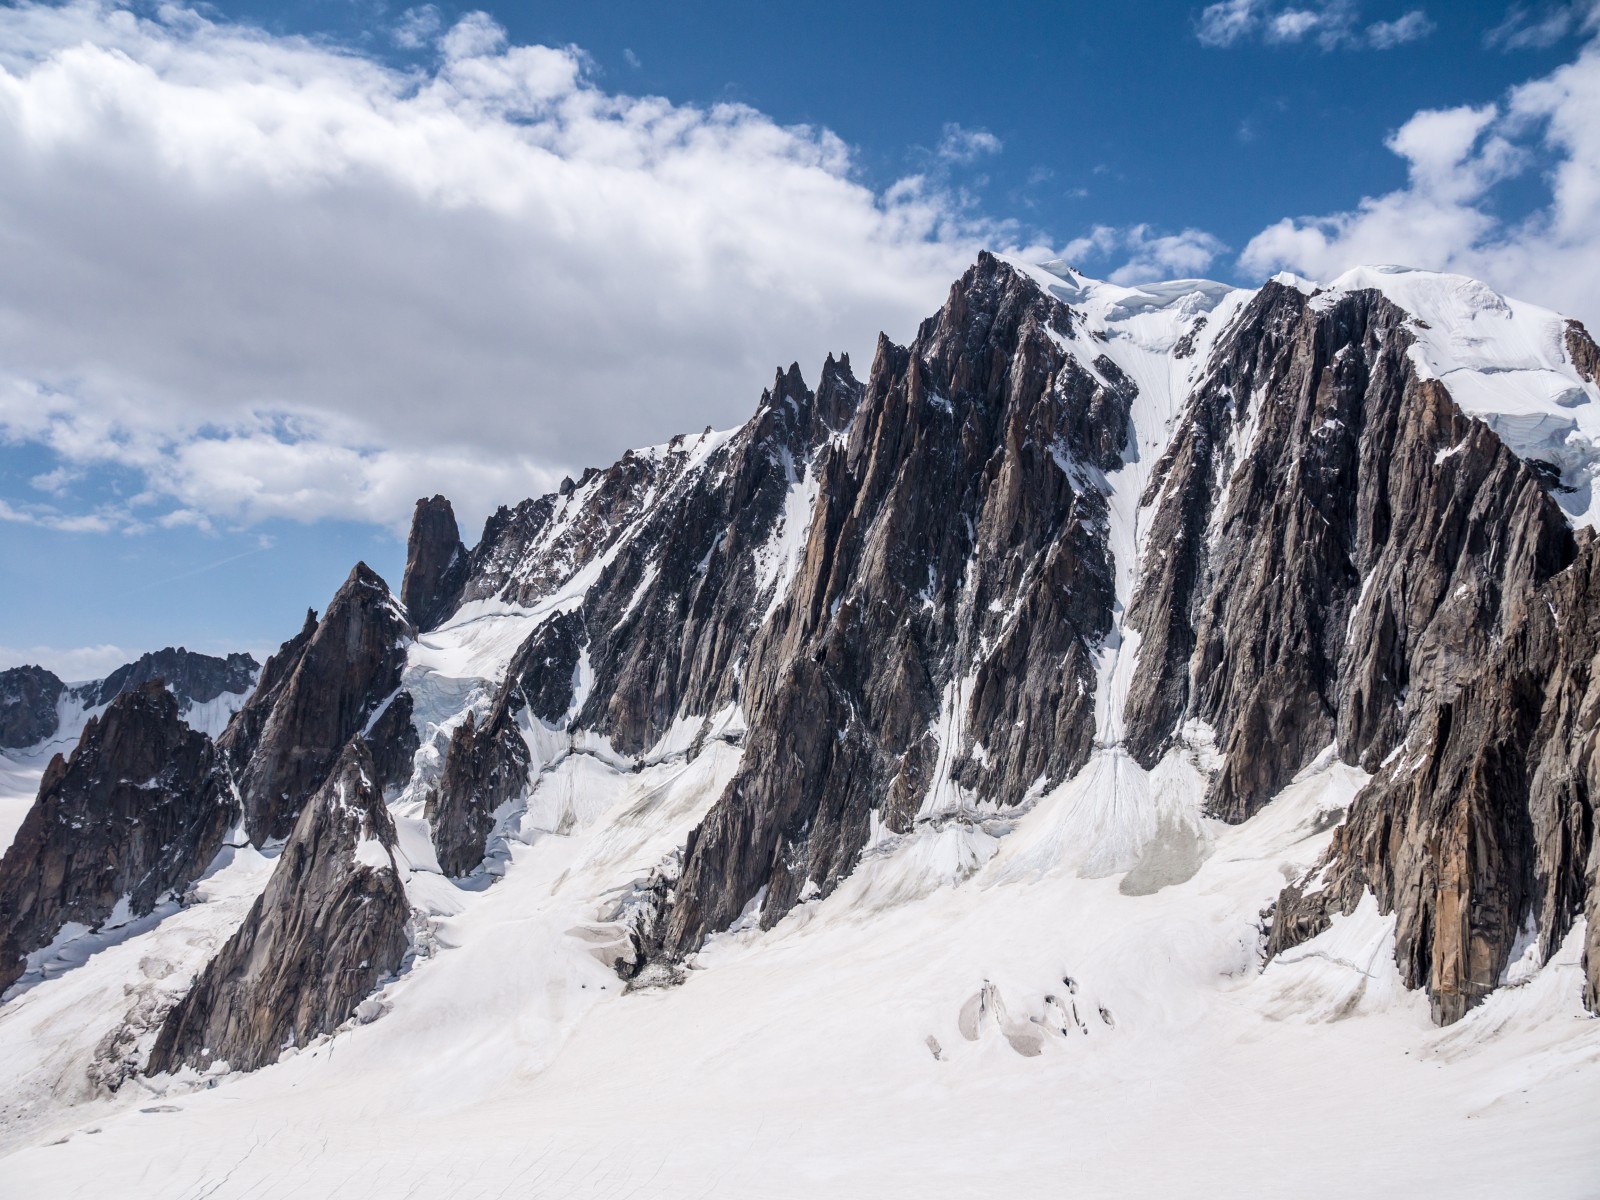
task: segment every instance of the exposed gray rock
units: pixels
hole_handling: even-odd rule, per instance
[[[178,701],[157,681],[117,696],[103,715],[90,719],[70,759],[57,755],[46,769],[38,797],[0,863],[0,991],[21,976],[26,955],[50,943],[69,921],[97,929],[125,898],[129,916],[147,915],[168,894],[181,891],[207,868],[239,813],[209,739],[181,722]]]
[[[408,950],[409,907],[394,859],[395,829],[373,777],[373,763],[362,742],[356,738],[344,749],[327,780],[303,808],[266,888],[232,938],[221,948],[161,1027],[146,1070],[153,1074],[189,1065],[201,1070],[221,1059],[237,1070],[251,1070],[275,1061],[287,1046],[299,1046],[340,1026],[383,979],[399,971]]]
[[[374,781],[384,795],[389,798],[401,791],[410,780],[420,739],[413,722],[414,704],[411,694],[400,689],[385,703],[360,736],[372,757],[374,766]]]
[[[305,627],[268,662],[255,693],[230,724],[217,743],[233,767],[244,809],[247,833],[256,844],[288,835],[304,802],[321,785],[342,747],[363,728],[400,685],[407,643],[415,631],[381,578],[360,562],[337,593],[320,622],[309,612]],[[381,754],[389,771],[401,769],[407,759],[403,753]]]
[[[488,837],[494,826],[494,810],[520,792],[529,781],[530,755],[517,724],[510,697],[515,684],[503,690],[480,727],[472,711],[453,733],[446,751],[444,768],[437,786],[429,795],[425,813],[432,826],[435,849],[442,871],[456,878],[471,873],[484,859]]]
[[[430,631],[455,609],[467,580],[469,566],[467,549],[462,543],[452,506],[444,496],[417,500],[409,538],[407,561],[400,598],[419,631]]]
[[[1576,320],[1569,320],[1566,325],[1564,341],[1568,357],[1583,379],[1593,382],[1600,376],[1600,350],[1583,324]]]
[[[1408,316],[1374,291],[1315,306],[1295,288],[1269,282],[1215,349],[1205,378],[1151,485],[1147,500],[1156,501],[1147,561],[1127,620],[1142,633],[1140,666],[1125,709],[1131,751],[1148,768],[1166,751],[1184,719],[1198,718],[1213,726],[1226,759],[1209,799],[1214,813],[1233,822],[1250,816],[1331,741],[1347,761],[1375,769],[1409,726],[1408,697],[1451,693],[1476,667],[1540,582],[1572,559],[1568,525],[1535,471],[1512,455],[1482,423],[1464,416],[1440,383],[1419,379],[1409,356]]]
[[[1050,331],[1071,332],[1072,312],[995,258],[983,254],[907,350],[881,339],[869,382],[845,443],[818,458],[819,496],[797,580],[750,647],[740,693],[751,727],[741,771],[687,843],[682,879],[661,940],[668,953],[683,954],[732,921],[764,888],[761,922],[768,927],[792,907],[808,881],[828,893],[854,865],[875,811],[890,829],[906,831],[934,779],[941,746],[933,731],[950,684],[975,675],[971,696],[958,706],[952,771],[981,797],[1019,801],[1033,785],[1065,779],[1087,759],[1093,739],[1093,649],[1109,630],[1113,592],[1102,473],[1119,465],[1134,386],[1103,362],[1092,372],[1062,351]]]
[[[0,749],[18,749],[36,745],[54,736],[59,728],[58,703],[65,689],[63,682],[51,672],[39,666],[21,666],[0,672]]]
[[[294,675],[318,626],[317,613],[312,609],[308,609],[300,631],[281,645],[277,653],[270,656],[262,669],[254,692],[234,715],[217,742],[219,752],[235,776],[247,766],[269,717]]]
[[[1575,563],[1549,581],[1465,685],[1431,694],[1402,750],[1356,798],[1322,865],[1320,888],[1302,881],[1284,890],[1273,915],[1267,950],[1275,954],[1324,930],[1333,914],[1352,911],[1369,888],[1383,911],[1396,913],[1396,959],[1407,987],[1427,986],[1435,1021],[1453,1023],[1499,984],[1519,935],[1530,923],[1537,932],[1540,960],[1548,959],[1586,908],[1591,928],[1584,1000],[1600,1012],[1600,959],[1592,942],[1599,889],[1595,886],[1594,819],[1600,788],[1600,673],[1600,547],[1588,537]]]
[[[519,720],[538,720],[553,728],[569,719],[574,698],[574,682],[580,656],[587,641],[582,609],[556,615],[537,629],[517,651],[491,707],[480,725],[474,712],[451,734],[439,783],[429,794],[426,808],[440,865],[447,875],[462,876],[471,873],[483,860],[496,809],[525,790],[533,763]]]
[[[729,438],[679,437],[654,452],[630,452],[606,471],[591,470],[559,492],[494,514],[475,550],[463,600],[494,596],[513,603],[534,604],[553,595],[594,563],[604,563],[581,604],[593,684],[574,725],[603,729],[620,751],[637,754],[657,741],[680,713],[709,714],[738,699],[740,655],[755,634],[780,581],[759,555],[781,525],[791,489],[806,487],[822,447],[848,424],[862,394],[847,358],[826,360],[816,393],[806,386],[797,365],[779,372],[751,421]]]
[[[79,692],[86,708],[109,703],[115,696],[153,680],[162,681],[183,705],[207,703],[226,693],[242,695],[250,690],[260,666],[249,654],[235,653],[223,658],[192,652],[182,647],[170,647],[145,655],[119,668],[97,684]]]

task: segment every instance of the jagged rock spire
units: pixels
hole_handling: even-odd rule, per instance
[[[417,500],[408,542],[407,562],[401,592],[401,599],[418,630],[424,632],[434,628],[454,610],[468,575],[468,552],[461,540],[451,502],[442,495]]]
[[[57,754],[45,772],[38,797],[0,863],[0,992],[21,976],[25,955],[48,944],[69,921],[97,929],[125,900],[129,916],[147,915],[170,892],[181,891],[210,865],[238,813],[209,739],[181,722],[178,701],[156,680],[116,696],[103,715],[90,719],[69,759]]]
[[[236,932],[209,963],[181,1003],[166,1017],[147,1065],[150,1074],[191,1066],[203,1070],[220,1059],[236,1070],[250,1070],[276,1060],[287,1045],[300,1045],[341,1025],[384,978],[398,971],[408,949],[409,906],[394,858],[396,834],[364,744],[358,737],[345,746],[327,779],[301,811],[266,888]]]

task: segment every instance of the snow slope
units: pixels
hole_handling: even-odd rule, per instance
[[[1449,1031],[1430,1026],[1425,999],[1398,986],[1388,924],[1365,910],[1261,974],[1254,916],[1292,869],[1311,863],[1327,838],[1320,815],[1347,802],[1359,780],[1322,760],[1251,824],[1212,830],[1214,852],[1188,881],[1130,898],[1115,878],[1083,879],[1069,866],[1012,871],[1052,800],[1022,819],[984,868],[952,887],[912,838],[879,848],[832,897],[803,905],[770,933],[736,932],[712,940],[681,987],[624,993],[603,959],[616,930],[605,920],[629,884],[672,846],[730,774],[737,751],[720,746],[697,760],[624,775],[589,764],[583,785],[604,811],[585,826],[518,844],[503,882],[434,921],[432,955],[380,995],[382,1015],[251,1076],[220,1078],[214,1088],[139,1083],[31,1126],[0,1172],[0,1195],[103,1197],[109,1179],[120,1197],[660,1196],[939,1196],[1063,1194],[1138,1196],[1517,1195],[1533,1179],[1544,1197],[1590,1196],[1600,1158],[1587,1127],[1600,1095],[1600,1022],[1579,1019],[1575,939],[1524,987],[1503,990]],[[0,1012],[4,1053],[42,1035],[50,986],[82,997],[125,976],[107,954]]]

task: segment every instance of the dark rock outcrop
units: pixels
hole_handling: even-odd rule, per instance
[[[0,991],[20,977],[26,955],[50,943],[68,922],[99,928],[125,899],[128,916],[147,915],[168,894],[181,891],[208,867],[238,813],[209,739],[181,722],[178,701],[156,681],[117,696],[104,714],[90,720],[70,758],[55,756],[44,774],[39,795],[0,864]]]
[[[882,340],[847,440],[818,459],[819,493],[795,583],[749,649],[742,694],[751,729],[741,771],[692,836],[662,943],[672,955],[690,950],[762,895],[761,922],[768,927],[790,909],[809,882],[827,893],[854,866],[874,812],[893,830],[906,831],[946,758],[949,772],[983,798],[1018,801],[1034,786],[1062,780],[1086,761],[1094,738],[1092,651],[1109,630],[1113,589],[1102,473],[1119,465],[1135,388],[1106,360],[1084,368],[1051,334],[1071,334],[1072,312],[998,260],[984,254],[907,350]],[[954,708],[945,746],[934,731],[944,705]],[[971,677],[970,696],[957,696],[954,684]]]
[[[1482,423],[1464,416],[1441,384],[1419,378],[1409,357],[1409,316],[1376,292],[1356,292],[1316,305],[1294,288],[1269,282],[1214,351],[1207,374],[1145,497],[1156,504],[1148,558],[1127,620],[1143,634],[1140,665],[1125,711],[1130,749],[1144,766],[1153,766],[1187,718],[1211,724],[1226,758],[1209,800],[1215,814],[1233,822],[1247,818],[1331,742],[1346,760],[1375,770],[1409,725],[1408,697],[1452,693],[1523,610],[1534,587],[1573,557],[1572,533],[1535,471],[1511,454]]]
[[[420,746],[420,738],[413,723],[414,703],[411,694],[400,689],[385,703],[360,736],[373,760],[375,785],[387,797],[399,792],[410,780],[416,754]]]
[[[1569,359],[1581,377],[1586,380],[1592,382],[1600,378],[1600,350],[1583,324],[1576,320],[1569,320],[1565,326],[1564,343]]]
[[[451,735],[439,783],[429,796],[426,809],[440,865],[447,875],[459,877],[471,873],[483,860],[496,809],[526,788],[533,763],[518,719],[535,719],[553,727],[568,719],[574,699],[575,675],[587,638],[581,609],[557,615],[537,629],[519,649],[494,700],[480,725],[472,711]]]
[[[733,434],[674,438],[665,446],[628,454],[605,471],[592,470],[557,493],[494,514],[474,551],[464,601],[493,595],[513,603],[533,605],[568,587],[587,568],[602,564],[581,604],[593,682],[573,725],[602,729],[621,752],[633,754],[651,747],[682,713],[713,713],[738,699],[741,656],[765,618],[772,598],[788,582],[773,539],[788,521],[787,501],[815,483],[816,462],[824,447],[848,425],[863,394],[846,358],[827,358],[815,393],[807,387],[796,365],[778,373],[753,419]]]
[[[55,735],[59,727],[58,703],[65,689],[64,683],[50,671],[38,666],[21,666],[0,672],[0,749],[18,749],[36,745]]]
[[[362,562],[354,569],[318,623],[309,612],[305,627],[268,662],[256,691],[219,740],[219,747],[232,765],[244,808],[247,833],[256,844],[288,835],[304,802],[322,783],[342,747],[362,729],[399,687],[405,662],[405,645],[414,635],[414,629],[380,577]],[[404,767],[404,753],[380,754],[390,772]]]
[[[262,669],[254,692],[234,715],[217,742],[219,752],[235,776],[243,771],[260,740],[267,721],[294,675],[318,626],[316,610],[308,609],[300,631],[281,645],[277,653],[270,656]]]
[[[409,537],[407,560],[400,598],[418,630],[424,632],[434,628],[455,609],[467,580],[469,567],[468,551],[461,541],[458,525],[450,502],[443,495],[417,501]]]
[[[1314,889],[1305,880],[1286,889],[1275,907],[1267,950],[1273,954],[1323,931],[1334,913],[1353,911],[1368,888],[1383,912],[1396,914],[1396,959],[1407,987],[1427,987],[1435,1021],[1453,1023],[1500,983],[1520,934],[1534,929],[1541,961],[1547,960],[1587,908],[1590,932],[1585,999],[1592,1011],[1600,1011],[1600,958],[1592,944],[1600,899],[1593,858],[1596,798],[1600,796],[1600,672],[1600,547],[1588,537],[1576,561],[1545,585],[1473,677],[1457,689],[1433,692],[1403,747],[1356,799],[1316,874],[1322,877]]]
[[[162,681],[182,705],[207,703],[226,693],[242,694],[250,690],[260,666],[249,654],[235,653],[223,658],[192,652],[183,647],[169,648],[143,655],[138,659],[117,669],[96,685],[81,693],[86,708],[106,704],[116,696],[153,680]]]
[[[237,1070],[251,1070],[276,1061],[286,1046],[302,1044],[343,1024],[383,979],[399,971],[409,947],[409,907],[394,859],[395,830],[373,776],[373,763],[362,742],[353,739],[316,795],[304,806],[266,888],[239,929],[208,964],[182,1002],[168,1015],[157,1037],[147,1068],[152,1075],[188,1065],[201,1070],[221,1059]]]
[[[504,690],[480,727],[471,711],[453,733],[447,748],[444,768],[436,789],[430,794],[426,809],[440,866],[447,876],[458,877],[471,873],[483,860],[496,809],[524,788],[529,780],[530,757]]]

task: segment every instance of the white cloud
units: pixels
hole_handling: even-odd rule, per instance
[[[1196,31],[1201,44],[1214,47],[1228,47],[1252,35],[1260,25],[1265,6],[1261,0],[1221,0],[1202,9]]]
[[[442,29],[442,19],[437,7],[431,4],[406,9],[390,34],[394,43],[404,49],[417,50],[429,45]]]
[[[19,508],[0,498],[0,522],[34,526],[62,532],[77,533],[81,532],[100,533],[109,532],[130,523],[122,513],[102,510],[89,513],[65,514],[48,505],[31,505]]]
[[[1422,10],[1413,10],[1392,21],[1378,21],[1367,27],[1366,36],[1368,43],[1375,49],[1389,49],[1425,38],[1435,31],[1436,24]]]
[[[977,219],[964,199],[919,176],[876,192],[858,181],[850,149],[826,129],[783,126],[743,105],[697,107],[601,91],[579,50],[515,45],[482,13],[438,31],[426,7],[407,11],[396,35],[436,39],[436,65],[403,71],[306,40],[276,37],[167,6],[151,19],[105,3],[0,7],[0,399],[0,439],[47,444],[70,470],[111,464],[143,474],[145,494],[106,520],[134,526],[179,510],[228,521],[352,516],[391,524],[405,520],[415,496],[439,490],[460,498],[469,518],[548,487],[560,474],[688,429],[744,420],[775,364],[797,359],[811,376],[828,349],[869,354],[878,329],[905,339],[982,244],[1024,251],[1012,226]],[[974,156],[1001,148],[993,133],[950,127],[951,149]]]
[[[1408,180],[1402,189],[1362,200],[1354,209],[1322,216],[1285,219],[1260,232],[1245,248],[1240,261],[1246,271],[1263,274],[1283,267],[1326,280],[1357,264],[1390,262],[1471,274],[1506,292],[1561,309],[1592,323],[1600,318],[1600,280],[1593,267],[1600,259],[1600,121],[1600,47],[1590,42],[1575,60],[1545,77],[1513,89],[1502,104],[1419,112],[1388,139],[1387,146],[1408,162]],[[1509,221],[1497,213],[1494,186],[1543,162],[1548,195],[1532,212]]]
[[[82,479],[83,471],[65,467],[58,467],[50,471],[33,476],[30,480],[30,485],[37,490],[53,495],[63,495],[71,485]]]
[[[1289,45],[1311,40],[1324,50],[1345,49],[1391,49],[1429,36],[1437,27],[1423,10],[1410,10],[1393,19],[1363,24],[1360,5],[1353,0],[1320,0],[1310,5],[1282,6],[1270,0],[1220,0],[1202,10],[1195,31],[1201,44],[1222,49],[1258,37],[1268,45]]]
[[[1585,28],[1593,29],[1600,16],[1600,4],[1592,0],[1575,0],[1575,2],[1549,5],[1536,9],[1524,4],[1513,4],[1502,22],[1485,35],[1485,45],[1505,51],[1546,48]]]
[[[40,665],[67,682],[77,682],[101,678],[138,656],[114,644],[106,643],[79,647],[58,647],[45,645],[21,646],[0,645],[0,670],[23,665]]]
[[[1001,140],[989,131],[982,129],[968,129],[956,123],[946,123],[943,128],[941,139],[936,152],[939,158],[948,162],[964,164],[972,162],[981,156],[999,153],[1003,147]]]
[[[1269,41],[1295,42],[1300,40],[1323,24],[1322,14],[1308,10],[1296,10],[1290,9],[1269,18],[1266,27],[1266,36]]]
[[[1105,275],[1112,282],[1127,284],[1201,275],[1227,247],[1211,233],[1191,228],[1176,234],[1158,234],[1146,223],[1123,228],[1102,225],[1094,227],[1089,233],[1068,243],[1059,256],[1074,264],[1121,261]]]

